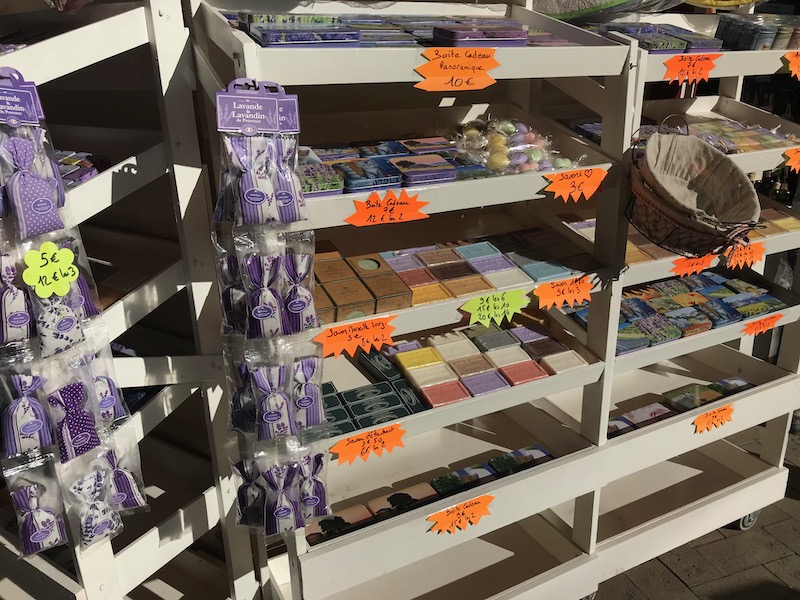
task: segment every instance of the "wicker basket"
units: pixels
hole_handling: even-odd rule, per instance
[[[632,168],[631,182],[633,194],[626,213],[629,220],[644,236],[657,245],[675,253],[687,256],[700,256],[710,253],[719,253],[729,247],[749,244],[748,234],[757,225],[760,208],[757,195],[746,175],[729,158],[693,136],[669,136],[654,134],[648,142],[648,148],[639,165]]]

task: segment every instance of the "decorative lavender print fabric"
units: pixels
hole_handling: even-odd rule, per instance
[[[80,320],[72,308],[58,300],[52,299],[45,301],[36,321],[41,347],[42,358],[47,358],[73,347],[85,339],[82,325]]]
[[[309,356],[296,358],[293,364],[293,380],[292,399],[294,403],[294,415],[297,431],[310,426],[319,425],[325,422],[324,413],[324,407],[322,403],[322,395],[319,383],[321,382],[323,361],[321,357]]]
[[[82,548],[86,548],[107,537],[112,537],[122,529],[122,522],[118,513],[105,499],[107,493],[106,484],[107,474],[101,470],[95,470],[91,473],[78,479],[70,486],[70,490],[79,500],[78,516],[80,524],[80,540]]]

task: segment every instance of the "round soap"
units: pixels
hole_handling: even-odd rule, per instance
[[[468,127],[464,129],[463,134],[469,141],[474,141],[480,138],[481,134],[479,130],[473,127]]]
[[[518,133],[522,133],[523,134],[528,132],[529,128],[524,124],[520,122],[519,122],[515,124],[516,130]]]
[[[492,170],[500,170],[504,169],[508,167],[510,163],[508,156],[501,152],[497,152],[490,155],[486,163],[487,167]]]
[[[544,151],[538,148],[532,148],[525,151],[525,155],[526,154],[529,160],[537,162],[541,161],[544,157]]]
[[[532,144],[536,143],[539,139],[539,135],[534,132],[530,131],[526,133],[523,135],[525,143]]]
[[[511,135],[508,140],[511,145],[518,145],[523,143],[524,141],[525,135],[520,133],[516,133],[512,135]]]
[[[508,120],[502,120],[498,122],[498,129],[502,132],[509,135],[516,133],[517,130],[515,124]]]
[[[522,152],[515,152],[510,154],[509,159],[511,165],[518,166],[528,161],[528,158],[526,154]]]
[[[538,168],[536,164],[537,163],[529,163],[525,162],[527,163],[523,163],[518,166],[518,170],[521,172],[525,172],[538,170]]]
[[[570,159],[563,157],[557,157],[553,159],[553,166],[558,169],[570,168],[574,165]]]
[[[509,147],[505,145],[490,145],[487,150],[490,154],[502,153],[500,154],[509,155],[510,151]]]

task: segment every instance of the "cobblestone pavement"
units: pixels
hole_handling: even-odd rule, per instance
[[[786,463],[790,470],[789,485],[785,499],[762,510],[754,527],[745,533],[731,528],[719,529],[601,584],[595,600],[800,600],[800,435],[792,434],[788,445]],[[759,451],[761,428],[755,428],[737,435],[747,437],[735,441],[748,451]]]

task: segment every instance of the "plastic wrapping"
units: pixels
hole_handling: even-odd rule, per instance
[[[288,333],[289,329],[284,302],[284,294],[288,284],[282,273],[282,259],[285,253],[285,241],[280,232],[274,229],[248,228],[236,234],[234,241],[244,284],[247,306],[247,338],[268,338]]]
[[[267,536],[289,532],[304,526],[304,523],[299,501],[299,481],[298,474],[300,469],[297,459],[297,442],[295,438],[287,438],[279,441],[263,445],[256,450],[255,459],[266,483],[266,497],[264,519],[265,532]]]
[[[133,431],[128,428],[120,428],[114,432],[114,447],[108,449],[103,458],[110,472],[109,487],[111,505],[121,514],[128,514],[148,511],[149,507],[145,493],[138,443]]]
[[[314,283],[313,269],[314,263],[315,235],[313,231],[284,233],[286,253],[282,260],[283,270],[286,286],[283,298],[286,309],[287,323],[287,333],[299,333],[320,326],[317,319],[313,293]]]
[[[63,510],[62,497],[54,469],[55,456],[46,453],[32,456],[26,456],[15,459],[8,459],[3,462],[3,471],[17,518],[22,555],[27,556],[67,543],[67,536]]]
[[[292,366],[291,399],[294,410],[294,419],[297,432],[298,431],[326,424],[323,397],[321,388],[322,380],[323,360],[321,346],[310,341],[304,342],[298,340],[292,344],[293,359]]]
[[[326,444],[313,434],[311,436],[301,435],[301,444],[296,451],[298,466],[298,481],[297,485],[300,511],[305,525],[316,519],[324,517],[330,514],[329,497],[327,490],[327,467],[330,454]]]
[[[44,381],[41,377],[29,374],[20,373],[9,376],[9,381],[12,392],[12,401],[3,408],[2,417],[4,457],[10,457],[32,451],[45,449],[53,444],[50,418],[42,403],[40,396]]]
[[[217,223],[212,231],[212,241],[215,253],[216,266],[222,311],[222,334],[244,334],[247,323],[247,300],[238,259],[235,249],[230,223]]]
[[[264,517],[266,505],[267,486],[258,463],[251,459],[242,459],[231,464],[234,475],[238,478],[236,507],[237,511],[236,524],[241,526],[252,527],[260,529],[264,527]]]
[[[106,455],[108,448],[100,447],[61,467],[59,471],[59,477],[64,494],[65,503],[76,524],[81,548],[85,550],[94,544],[106,538],[112,538],[119,534],[123,528],[121,517],[113,505],[111,489],[112,472],[108,465]]]
[[[230,399],[229,412],[229,429],[244,434],[252,434],[256,431],[257,414],[250,374],[244,355],[243,343],[244,339],[240,336],[223,336],[223,357],[225,362],[227,387]]]
[[[8,254],[0,255],[0,345],[31,339],[35,336],[35,325],[31,301],[27,291],[21,287],[21,281],[18,277],[14,259]]]

